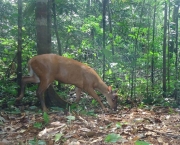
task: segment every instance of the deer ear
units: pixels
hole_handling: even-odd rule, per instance
[[[112,92],[112,87],[110,86],[108,86],[108,91],[111,92]]]

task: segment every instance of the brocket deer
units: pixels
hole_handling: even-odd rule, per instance
[[[67,84],[71,84],[76,86],[76,97],[77,95],[76,101],[78,102],[80,98],[80,94],[82,90],[86,92],[99,102],[99,103],[104,110],[105,108],[99,97],[94,90],[96,90],[102,93],[106,98],[108,103],[112,109],[116,110],[117,108],[117,95],[113,93],[111,87],[108,87],[102,80],[95,71],[95,70],[88,66],[82,63],[75,60],[54,54],[42,54],[44,55],[39,55],[35,56],[28,61],[28,68],[30,76],[26,76],[22,78],[22,83],[20,96],[16,99],[18,100],[22,99],[24,97],[24,93],[25,87],[27,83],[39,83],[39,85],[37,91],[37,95],[40,100],[43,111],[47,111],[47,110],[44,99],[44,93],[45,91],[54,80]]]

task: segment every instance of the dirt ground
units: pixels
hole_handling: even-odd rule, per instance
[[[178,109],[174,109],[159,107],[155,107],[150,109],[140,109],[136,108],[128,109],[125,108],[114,113],[110,113],[106,114],[102,112],[94,115],[95,116],[85,115],[81,115],[76,112],[69,113],[69,110],[65,113],[61,111],[55,112],[49,112],[45,118],[42,114],[36,112],[32,112],[24,111],[24,113],[14,115],[1,112],[0,121],[0,145],[26,145],[30,144],[63,145],[103,145],[107,144],[120,145],[134,145],[138,141],[143,141],[155,145],[180,145],[180,117]],[[115,137],[110,137],[110,140],[107,139],[110,134]],[[44,120],[49,120],[46,124]]]

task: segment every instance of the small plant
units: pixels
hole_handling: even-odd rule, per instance
[[[68,119],[68,123],[71,124],[72,121],[75,120],[75,116],[67,116],[66,118]]]
[[[15,107],[15,105],[14,107],[13,105],[5,109],[5,112],[11,114],[20,115],[21,113],[20,109]]]
[[[63,111],[65,109],[58,107],[51,107],[52,110],[57,111]]]
[[[108,134],[105,138],[105,142],[110,143],[115,143],[120,139],[122,138],[119,134],[111,133],[112,134]]]
[[[46,145],[46,142],[42,140],[38,140],[35,138],[33,140],[29,140],[28,143],[31,145]]]
[[[70,106],[70,110],[74,110],[78,108],[79,107],[76,103],[72,103]]]
[[[94,110],[90,110],[86,112],[86,115],[93,116],[97,116],[97,114],[95,114]]]
[[[55,140],[54,138],[55,142],[56,142],[60,140],[63,135],[64,134],[59,133],[55,135]]]
[[[170,114],[172,114],[176,111],[172,110],[174,109],[169,107],[169,111],[167,112]]]
[[[38,122],[35,122],[33,125],[35,128],[42,129],[42,125],[43,127],[42,123]]]
[[[117,128],[121,128],[122,126],[123,125],[119,122],[117,122],[116,125]]]
[[[135,145],[151,145],[147,142],[143,141],[137,141],[136,140]]]
[[[113,123],[111,123],[107,125],[106,128],[110,128],[112,124]]]
[[[94,98],[91,103],[92,105],[97,106],[98,104],[98,103]]]
[[[145,106],[144,102],[141,102],[138,107],[139,108],[141,109],[145,107]]]
[[[43,114],[43,118],[46,126],[49,122],[49,116],[45,111]]]

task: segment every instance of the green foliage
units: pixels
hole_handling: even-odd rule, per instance
[[[0,108],[9,107],[9,111],[12,110],[13,112],[14,108],[15,107],[13,107],[15,103],[15,99],[14,97],[17,93],[17,84],[10,82],[7,81],[9,80],[3,80],[3,78],[0,82],[0,91],[1,89],[0,94],[0,96],[3,96],[1,97],[0,98]]]
[[[138,107],[142,109],[142,108],[146,107],[145,106],[144,102],[141,102]]]
[[[43,112],[43,118],[46,126],[49,122],[49,115],[45,112]]]
[[[48,124],[50,120],[49,119],[49,115],[45,112],[43,112],[43,116],[44,122],[43,123],[39,122],[35,122],[33,126],[36,128],[41,129],[46,125]]]
[[[42,129],[43,125],[43,124],[39,122],[35,122],[33,125],[35,128]]]
[[[81,114],[84,114],[88,116],[92,116],[96,117],[98,115],[96,114],[95,114],[94,110],[84,111],[84,113],[82,109]]]
[[[143,141],[137,141],[136,140],[135,145],[151,145],[147,142]]]
[[[107,125],[106,128],[110,128],[112,125],[112,123],[111,123]]]
[[[95,110],[87,110],[82,106],[84,105],[79,105],[76,103],[72,103],[71,107],[70,105],[70,110],[73,111],[75,111],[79,114],[90,116],[97,116],[94,111]],[[82,102],[83,102],[83,101],[82,100]]]
[[[78,106],[77,103],[72,103],[70,106],[70,110],[78,110],[80,108],[77,108],[82,106]],[[81,107],[80,110],[82,109]]]
[[[67,116],[66,118],[68,119],[68,123],[71,124],[71,122],[75,120],[75,116]]]
[[[51,107],[52,110],[59,111],[63,111],[65,109],[58,107]]]
[[[169,108],[169,112],[167,113],[171,114],[174,114],[175,112],[173,108]]]
[[[92,105],[97,106],[100,104],[94,99],[93,99],[91,103]]]
[[[12,106],[13,107],[8,107],[10,108],[6,109],[7,111],[5,112],[12,114],[20,114],[22,112],[18,109],[20,108],[16,108]]]
[[[46,142],[42,140],[39,140],[35,138],[33,140],[29,140],[28,143],[31,145],[46,145]]]
[[[55,140],[54,138],[55,142],[56,142],[60,140],[62,138],[63,134],[59,133],[55,135]]]
[[[119,122],[117,122],[116,125],[117,128],[121,128],[122,126],[123,125]]]
[[[110,143],[115,143],[122,138],[119,134],[111,133],[112,134],[108,134],[105,138],[105,142]]]
[[[36,5],[36,1],[35,0],[31,0],[31,3],[28,3],[25,10],[24,11],[23,15],[24,17],[28,17],[32,15],[33,15]]]

